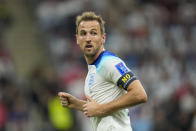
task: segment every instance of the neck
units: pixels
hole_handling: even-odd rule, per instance
[[[103,48],[99,50],[99,51],[95,56],[91,57],[86,57],[85,55],[85,59],[88,65],[92,64],[99,56],[105,49]]]

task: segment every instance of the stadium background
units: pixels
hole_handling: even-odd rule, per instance
[[[106,22],[107,41],[105,47],[120,56],[137,75],[142,82],[149,98],[147,103],[130,109],[131,119],[133,131],[196,131],[196,29],[196,0],[84,0],[0,0],[0,131],[91,131],[89,120],[84,117],[82,113],[61,107],[57,98],[57,91],[66,91],[84,100],[83,88],[84,78],[87,72],[86,64],[82,54],[76,44],[75,37],[75,16],[79,14],[83,11],[94,11],[102,16]]]

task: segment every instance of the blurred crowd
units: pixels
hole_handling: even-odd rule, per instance
[[[81,112],[73,111],[66,108],[62,108],[57,97],[58,91],[66,91],[81,99],[85,99],[83,91],[84,80],[87,72],[87,68],[82,53],[76,43],[75,36],[75,17],[83,11],[94,11],[102,16],[106,23],[106,31],[107,39],[105,45],[106,49],[110,50],[122,58],[138,77],[141,81],[148,95],[148,102],[130,109],[131,119],[133,131],[195,131],[196,129],[196,63],[196,1],[192,0],[140,0],[136,1],[132,0],[34,0],[25,0],[26,4],[34,17],[40,32],[52,64],[53,70],[40,66],[35,67],[29,77],[24,80],[16,79],[17,76],[14,67],[14,62],[9,51],[5,48],[1,34],[11,25],[11,17],[3,6],[3,2],[0,2],[0,102],[0,131],[91,131],[90,123]]]

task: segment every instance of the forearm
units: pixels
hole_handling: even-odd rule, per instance
[[[87,103],[85,102],[87,101],[81,100],[73,96],[68,93],[64,92],[59,92],[58,95],[60,97],[61,103],[63,107],[69,107],[67,108],[78,110],[83,111],[83,105]]]
[[[86,104],[86,101],[82,100],[78,100],[77,106],[73,106],[75,107],[72,109],[80,110],[78,111],[83,111],[83,105]]]
[[[128,87],[128,92],[124,95],[117,99],[108,103],[102,105],[104,114],[108,114],[120,109],[121,109],[134,106],[138,104],[143,103],[147,101],[147,96],[140,82],[138,80],[134,82],[133,83],[130,87],[129,89]]]
[[[140,100],[137,98],[136,97],[138,96],[130,97],[128,96],[133,94],[131,93],[127,93],[126,95],[122,96],[118,99],[108,103],[104,104],[103,103],[103,107],[104,109],[106,114],[112,113],[113,112],[117,110],[119,110],[125,108],[131,107],[141,103],[145,102],[144,100]]]
[[[102,104],[97,103],[97,102],[90,97],[87,96],[87,98],[89,101],[88,103],[84,104],[83,109],[84,107],[84,113],[87,117],[104,116],[105,116],[115,111],[125,108],[133,106],[147,101],[147,96],[144,89],[139,81],[140,80],[135,80],[129,85],[127,89],[127,93],[119,98],[108,103]]]

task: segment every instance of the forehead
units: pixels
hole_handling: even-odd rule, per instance
[[[94,20],[92,21],[81,21],[78,27],[79,30],[83,30],[94,29],[100,29],[100,26],[98,21]]]

